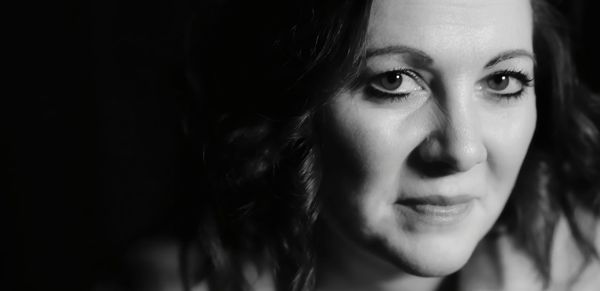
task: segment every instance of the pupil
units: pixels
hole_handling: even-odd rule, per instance
[[[402,75],[397,72],[394,72],[386,74],[382,81],[382,85],[385,89],[390,90],[394,90],[398,88],[401,85],[402,81]]]
[[[509,80],[508,76],[504,75],[499,75],[495,76],[489,80],[488,84],[491,89],[496,90],[502,90],[508,87],[509,81]]]

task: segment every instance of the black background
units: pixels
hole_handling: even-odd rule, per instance
[[[185,179],[189,171],[186,161],[186,144],[181,128],[182,99],[191,92],[184,78],[186,32],[193,14],[199,3],[181,0],[156,2],[104,1],[95,0],[77,4],[47,3],[33,7],[23,7],[15,26],[20,29],[15,35],[17,69],[13,74],[23,80],[16,95],[17,110],[7,110],[8,139],[16,141],[10,144],[7,157],[10,199],[16,207],[14,230],[16,249],[7,248],[9,269],[17,271],[14,278],[22,290],[89,290],[102,274],[118,267],[118,258],[140,238],[152,234],[177,232],[181,217],[177,206],[187,194]],[[560,6],[572,24],[573,43],[581,77],[596,92],[600,92],[600,83],[595,71],[600,65],[598,38],[600,9],[589,1],[564,1]]]

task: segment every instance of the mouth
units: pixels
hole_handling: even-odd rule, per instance
[[[449,206],[463,204],[468,203],[476,198],[470,195],[445,196],[441,195],[428,195],[430,196],[402,198],[395,202],[399,204],[412,205],[422,205],[445,206]]]
[[[439,195],[428,195],[430,196],[403,198],[397,200],[395,204],[404,217],[413,220],[432,225],[447,225],[459,223],[470,213],[476,198],[470,195],[447,196]]]

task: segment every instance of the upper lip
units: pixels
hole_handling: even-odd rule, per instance
[[[429,205],[444,206],[448,206],[467,203],[476,198],[471,195],[463,195],[455,195],[451,196],[437,195],[431,195],[416,197],[412,197],[402,198],[398,199],[396,203],[400,204],[409,205]]]

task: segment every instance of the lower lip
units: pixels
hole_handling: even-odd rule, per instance
[[[473,207],[474,201],[472,200],[463,203],[448,205],[441,205],[422,203],[424,204],[404,204],[400,203],[396,204],[401,212],[406,218],[413,219],[432,225],[440,225],[440,226],[456,224],[462,221],[470,212]]]

